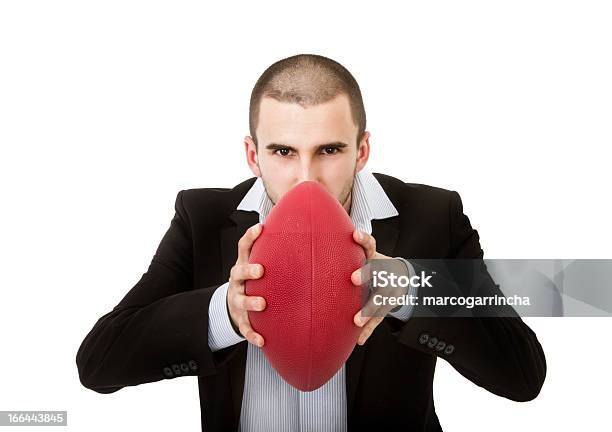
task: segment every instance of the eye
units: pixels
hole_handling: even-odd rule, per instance
[[[331,155],[335,154],[340,150],[336,147],[326,147],[322,150],[326,153],[324,154]]]
[[[290,149],[285,148],[281,148],[274,151],[275,154],[279,154],[281,156],[288,156],[290,151]],[[282,153],[277,153],[277,152],[281,152]]]

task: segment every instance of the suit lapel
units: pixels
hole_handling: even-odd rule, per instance
[[[393,258],[399,234],[400,219],[398,215],[394,217],[380,220],[372,220],[372,236],[376,239],[377,251],[382,254]],[[345,378],[347,398],[347,416],[350,420],[353,410],[357,389],[365,354],[368,348],[367,342],[364,346],[356,345],[353,351],[346,362],[346,374]]]
[[[371,221],[372,225],[372,236],[376,239],[377,251],[382,254],[393,258],[400,230],[400,216],[395,216],[390,218],[377,220],[376,219]]]
[[[229,279],[229,274],[232,267],[236,262],[238,255],[238,241],[243,236],[247,229],[259,222],[259,213],[252,211],[234,210],[230,217],[231,223],[221,230],[220,239],[220,245],[222,253],[223,279]],[[230,379],[230,383],[232,391],[232,402],[234,410],[234,421],[237,429],[240,416],[245,377],[247,350],[247,342],[240,342],[236,348],[237,351],[229,366]]]
[[[235,265],[238,255],[238,250],[237,246],[239,239],[243,236],[247,229],[259,222],[259,213],[252,211],[234,210],[229,217],[231,221],[229,225],[223,228],[220,235],[220,242],[223,271],[222,275],[224,279],[229,278],[229,273],[233,265]]]

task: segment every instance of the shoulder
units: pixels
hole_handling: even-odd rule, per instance
[[[185,189],[178,192],[175,203],[176,212],[184,212],[190,219],[203,217],[208,218],[216,216],[223,218],[232,213],[255,182],[256,176],[242,182],[231,188],[225,188],[221,187],[213,188],[197,188]]]
[[[255,183],[256,177],[252,177],[230,188],[216,187],[218,188],[196,188],[181,190],[178,195],[182,197],[184,203],[188,204],[197,205],[203,203],[208,203],[215,202],[219,203],[229,201],[236,201],[236,206],[252,186]]]
[[[462,199],[457,191],[429,185],[414,183],[408,183],[394,177],[385,174],[373,173],[398,211],[403,230],[409,233],[410,242],[414,245],[420,245],[419,253],[423,256],[440,257],[482,257],[483,253],[478,241],[479,237],[478,232],[472,228],[469,218],[463,212]]]
[[[448,214],[449,206],[452,206],[454,201],[459,199],[459,194],[452,190],[430,185],[415,183],[410,183],[389,175],[380,173],[373,173],[374,177],[377,179],[389,198],[400,214],[404,210],[408,209],[412,211],[419,209],[424,211],[437,213],[444,212]]]

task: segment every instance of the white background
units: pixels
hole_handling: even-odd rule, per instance
[[[79,385],[75,357],[80,343],[99,317],[111,310],[144,273],[174,213],[174,200],[179,189],[202,187],[231,187],[251,176],[244,159],[242,140],[248,133],[248,101],[253,84],[267,66],[282,58],[302,52],[326,55],[345,65],[361,84],[373,149],[368,168],[417,183],[425,183],[459,191],[473,226],[479,231],[486,258],[611,258],[610,158],[612,106],[612,12],[607,2],[580,1],[446,2],[379,2],[245,2],[212,7],[198,3],[146,1],[21,1],[0,3],[0,180],[1,194],[0,255],[0,410],[68,410],[69,430],[169,430],[179,423],[183,430],[201,430],[196,378],[188,377],[125,388],[113,394],[100,395]],[[577,430],[608,430],[612,319],[542,318],[528,320],[546,351],[548,373],[542,392],[534,402],[517,403],[492,395],[463,378],[445,361],[439,360],[435,381],[436,408],[444,431]]]

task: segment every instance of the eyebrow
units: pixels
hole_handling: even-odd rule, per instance
[[[343,148],[348,147],[348,144],[340,141],[335,141],[317,146],[316,149],[317,151],[326,148],[330,147],[339,148]],[[272,150],[285,149],[296,151],[298,150],[291,146],[285,144],[277,143],[270,143],[264,148]]]

